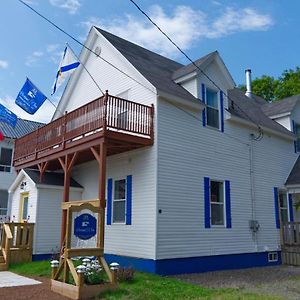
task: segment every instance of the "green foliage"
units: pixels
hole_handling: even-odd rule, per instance
[[[263,98],[268,101],[275,101],[294,95],[300,94],[300,68],[297,66],[295,70],[289,69],[291,70],[285,70],[280,77],[276,79],[273,77],[265,75],[259,78],[255,78],[252,82],[252,89],[253,93]],[[238,87],[245,91],[246,91],[245,85],[241,85]]]
[[[40,261],[38,262],[15,264],[10,265],[9,270],[10,271],[26,276],[30,276],[51,277],[51,271],[50,262],[48,261]]]

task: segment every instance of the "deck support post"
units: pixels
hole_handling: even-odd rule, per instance
[[[45,161],[47,162],[42,162],[38,164],[38,168],[40,172],[40,183],[42,183],[46,169],[47,169],[49,162],[50,161]]]
[[[63,198],[63,202],[67,202],[69,201],[70,183],[71,171],[74,164],[77,158],[78,154],[78,152],[73,153],[75,154],[69,155],[65,155],[64,159],[60,158],[58,159],[64,172],[64,185]],[[66,229],[67,215],[65,210],[63,210],[62,215],[61,237],[61,252],[62,250],[66,235]]]

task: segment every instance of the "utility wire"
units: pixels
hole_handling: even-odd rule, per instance
[[[117,70],[124,75],[132,80],[138,84],[142,86],[156,95],[158,94],[144,84],[140,82],[116,66],[111,63],[91,49],[81,42],[76,38],[57,25],[49,19],[43,15],[27,3],[22,0],[16,0],[18,1],[34,12],[36,14],[49,23],[53,26],[58,30],[66,35],[84,48],[92,53],[97,57],[98,57],[106,63]]]
[[[159,27],[143,9],[133,0],[128,0],[152,23],[172,44],[187,58],[185,59],[189,60],[209,81],[220,91],[222,91],[222,90],[216,82],[212,79],[184,52],[167,34]],[[243,112],[248,119],[258,127],[259,133],[257,140],[260,140],[263,134],[263,132],[259,124],[252,120],[252,118],[237,105],[227,94],[223,91],[223,94],[239,108],[241,112]]]

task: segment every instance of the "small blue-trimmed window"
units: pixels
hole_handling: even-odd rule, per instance
[[[300,152],[300,124],[296,123],[293,119],[292,121],[292,132],[296,135],[297,139],[297,140],[294,141],[294,151],[295,153]]]
[[[118,180],[108,179],[107,192],[107,225],[111,225],[113,223],[119,223],[129,225],[131,225],[132,220],[132,175],[130,175],[125,178],[119,179]]]
[[[211,180],[210,178],[206,177],[204,179],[204,200],[205,224],[205,228],[209,228],[212,226],[226,226],[226,228],[232,228],[231,219],[231,206],[230,185],[230,181],[226,180],[226,181]]]
[[[223,133],[224,129],[224,96],[222,91],[218,92],[216,89],[205,86],[205,84],[201,84],[201,97],[206,106],[202,113],[202,120],[203,126],[207,126],[213,128],[220,129]]]
[[[276,187],[274,187],[274,194],[275,214],[276,228],[280,229],[280,223],[293,222],[294,220],[293,208],[293,204],[292,195],[287,193],[285,190],[280,190]]]

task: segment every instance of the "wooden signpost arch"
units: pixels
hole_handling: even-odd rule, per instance
[[[58,266],[52,270],[51,290],[73,299],[86,299],[106,290],[116,289],[116,271],[111,271],[104,257],[104,249],[102,245],[102,237],[101,232],[97,229],[96,236],[97,238],[96,247],[92,248],[72,248],[71,241],[73,227],[74,229],[73,214],[86,210],[99,214],[96,228],[101,228],[100,224],[102,223],[101,216],[101,202],[98,200],[62,202],[62,209],[66,214],[66,225],[65,240],[61,258]],[[107,275],[108,281],[98,285],[84,285],[83,274],[78,274],[72,258],[77,257],[85,257],[88,256],[92,256],[98,259],[99,263]],[[75,285],[69,284],[71,274]]]

